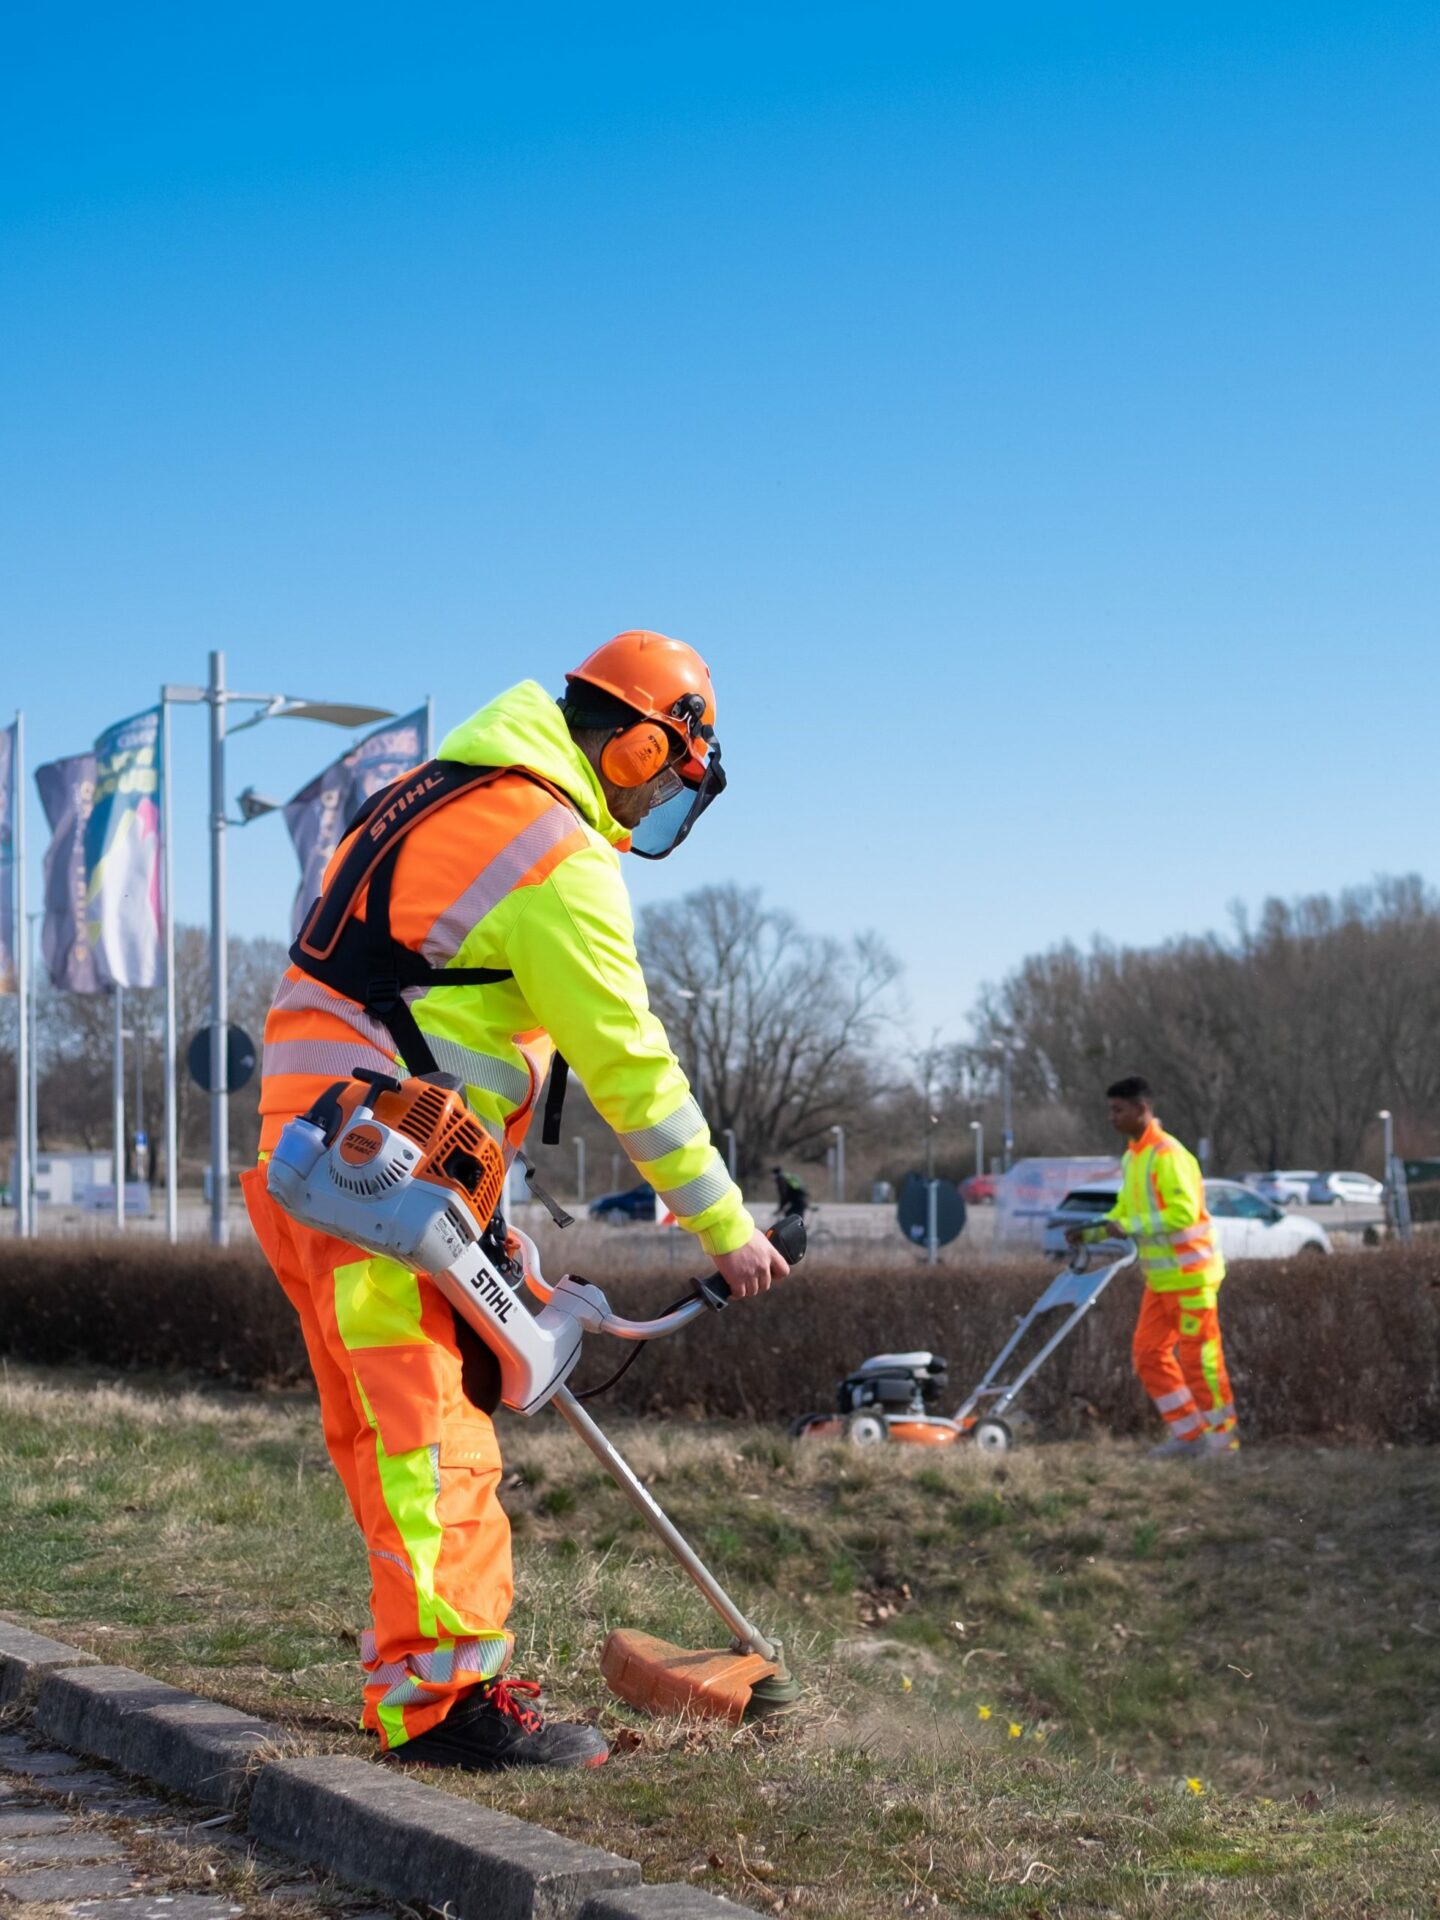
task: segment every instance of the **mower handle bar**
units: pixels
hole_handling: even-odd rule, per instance
[[[668,1336],[690,1324],[706,1311],[721,1311],[733,1296],[729,1285],[718,1272],[692,1280],[694,1292],[688,1300],[653,1320],[635,1320],[606,1312],[598,1330],[622,1340],[637,1342]],[[804,1258],[807,1237],[802,1219],[792,1215],[771,1228],[765,1235],[793,1268]],[[544,1280],[538,1250],[529,1236],[512,1227],[525,1252],[526,1283],[542,1302],[549,1302],[556,1289]]]

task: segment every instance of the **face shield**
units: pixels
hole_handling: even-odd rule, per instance
[[[663,859],[680,845],[709,806],[725,790],[726,782],[718,742],[712,742],[702,770],[694,778],[676,769],[667,770],[658,780],[655,800],[645,819],[631,831],[631,851],[647,859]]]

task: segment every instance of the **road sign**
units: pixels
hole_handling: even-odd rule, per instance
[[[923,1174],[913,1171],[905,1177],[897,1209],[897,1218],[902,1234],[915,1245],[924,1246],[928,1244],[929,1183]],[[942,1246],[956,1239],[965,1227],[966,1203],[953,1181],[941,1179],[935,1181],[936,1223],[936,1244]]]
[[[226,1057],[226,1084],[228,1092],[236,1092],[244,1088],[252,1078],[257,1064],[257,1051],[254,1043],[240,1027],[232,1025],[227,1028]],[[198,1031],[187,1048],[186,1063],[191,1078],[205,1093],[212,1091],[210,1030],[208,1026]]]

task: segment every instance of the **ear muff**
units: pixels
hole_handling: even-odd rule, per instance
[[[666,768],[675,749],[676,742],[667,729],[655,722],[643,721],[621,729],[606,744],[601,753],[600,769],[605,778],[620,789],[639,788]]]

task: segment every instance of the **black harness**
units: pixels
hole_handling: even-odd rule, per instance
[[[288,955],[293,964],[308,976],[358,1004],[385,1028],[411,1073],[435,1073],[439,1067],[404,990],[486,986],[514,978],[510,969],[436,967],[392,934],[391,897],[397,860],[409,832],[453,800],[508,773],[522,774],[566,805],[563,794],[524,767],[478,767],[451,761],[431,760],[371,797],[347,826],[348,848],[310,911]],[[568,1074],[568,1064],[557,1054],[553,1061],[542,1127],[543,1144],[558,1145]],[[360,894],[366,893],[365,918],[356,918]]]

